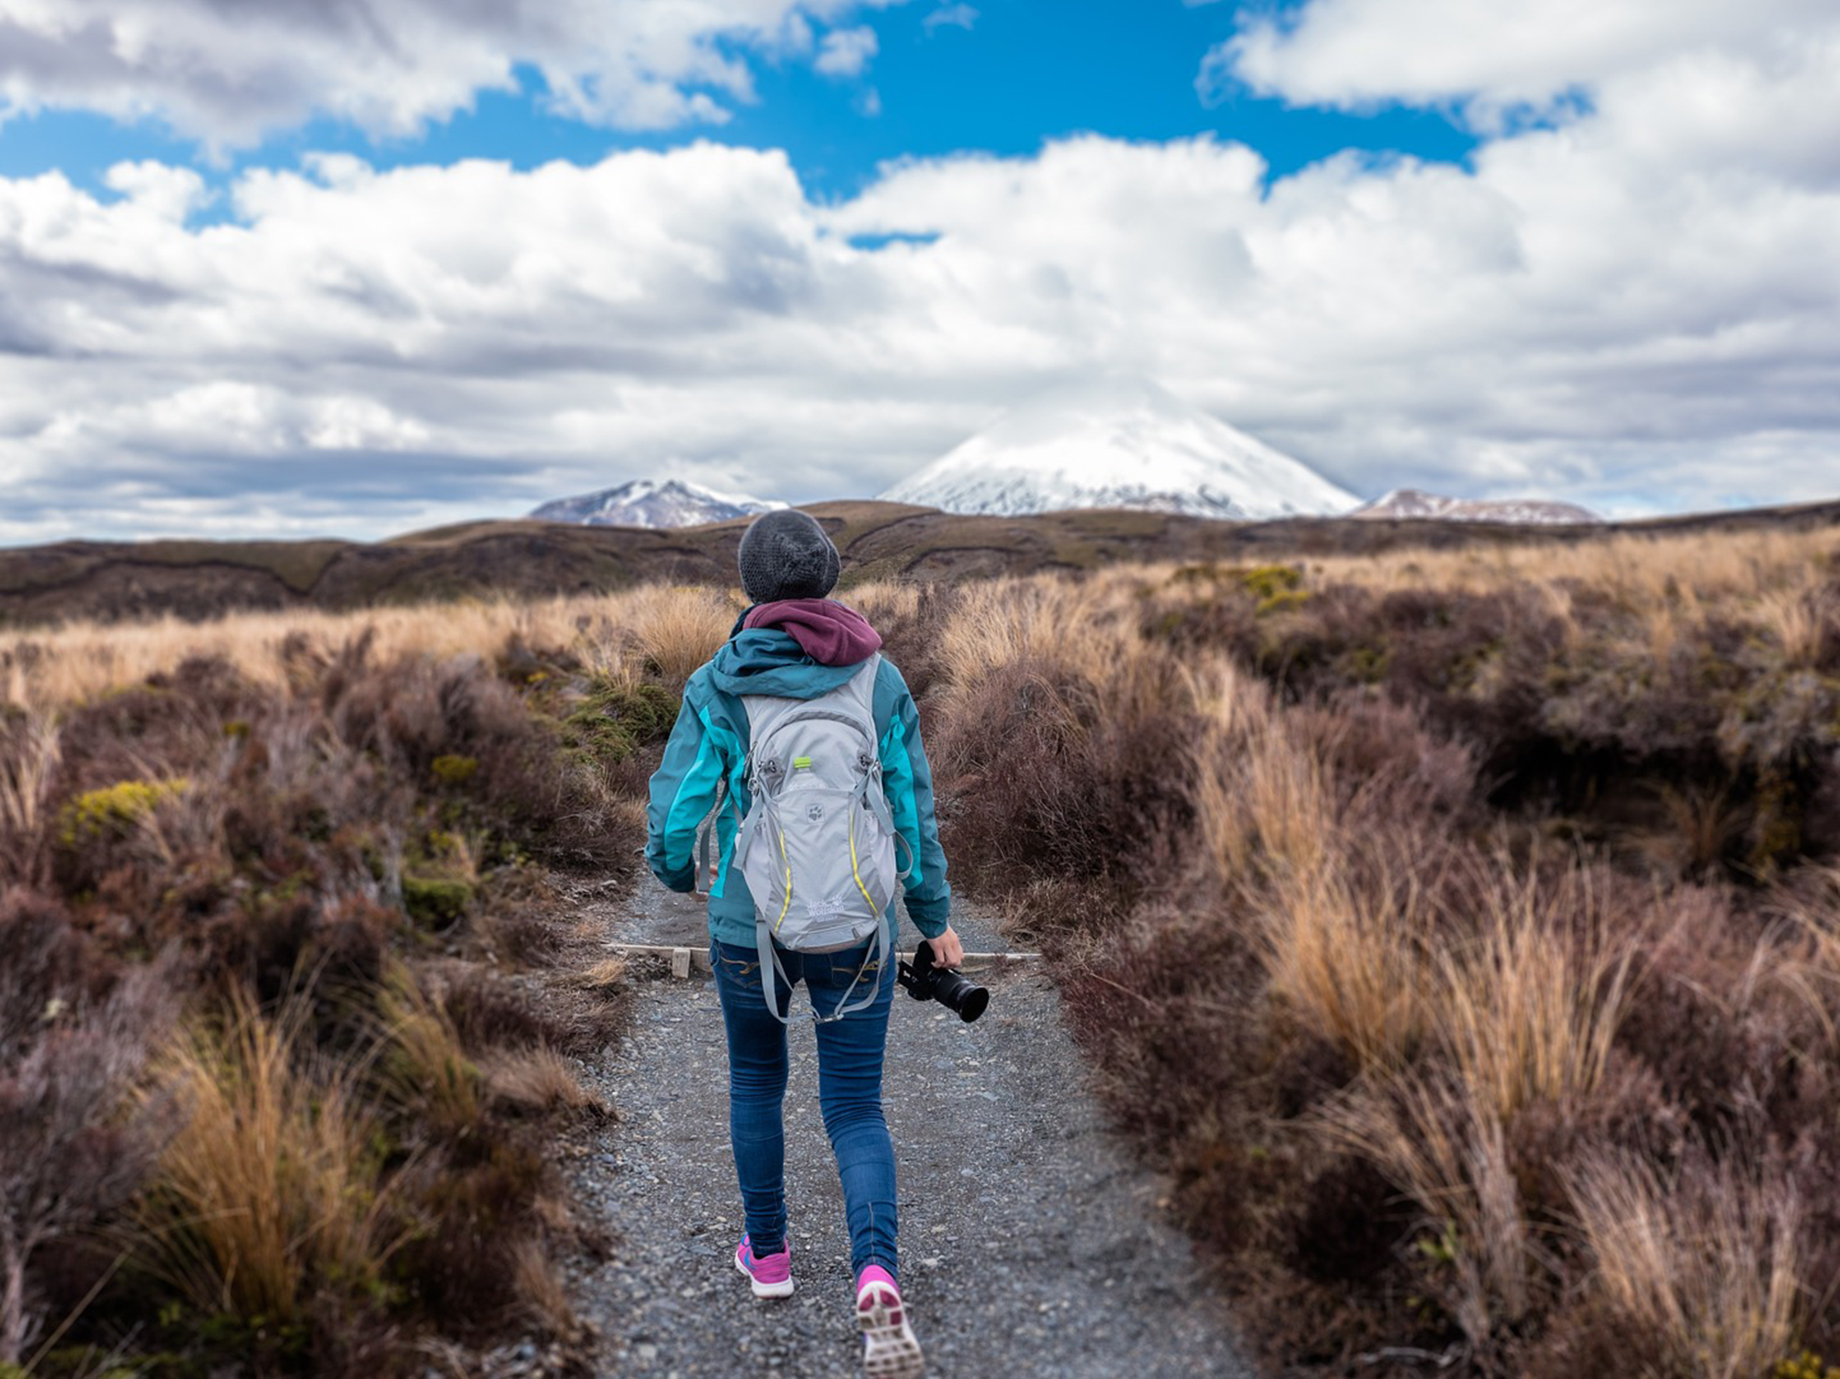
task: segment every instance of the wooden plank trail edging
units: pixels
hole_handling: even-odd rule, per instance
[[[670,958],[673,978],[687,979],[693,970],[707,973],[710,969],[708,949],[679,946],[618,943],[607,943],[606,950],[622,956],[652,956]],[[969,969],[997,962],[1036,961],[1043,956],[1038,952],[967,952],[962,966]],[[897,955],[911,962],[912,953]]]

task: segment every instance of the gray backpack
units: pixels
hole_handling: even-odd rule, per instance
[[[731,868],[739,867],[754,900],[763,990],[768,1007],[784,1024],[790,1021],[775,1008],[768,971],[784,975],[773,944],[802,953],[827,953],[852,948],[872,936],[878,941],[856,975],[859,983],[877,958],[883,972],[891,956],[885,912],[912,866],[897,871],[895,846],[908,847],[895,828],[884,791],[873,713],[873,692],[881,657],[874,654],[846,684],[812,700],[744,695],[750,740],[746,774],[752,804],[738,825]],[[872,1004],[879,991],[879,978],[858,998],[815,1020],[836,1020]]]

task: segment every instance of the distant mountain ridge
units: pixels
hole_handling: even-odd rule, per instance
[[[6,631],[79,619],[215,618],[233,610],[381,607],[479,597],[549,598],[561,593],[597,593],[654,581],[733,588],[743,523],[736,521],[674,531],[521,520],[473,522],[409,533],[382,542],[153,540],[138,542],[67,541],[33,547],[0,548],[0,628]],[[1840,529],[1840,500],[1795,506],[1566,526],[1412,519],[1381,521],[1313,517],[1244,524],[1153,512],[1072,511],[1020,517],[962,516],[917,507],[862,501],[813,503],[804,507],[829,531],[842,556],[845,599],[856,584],[881,580],[956,581],[1047,571],[1095,570],[1120,562],[1264,564],[1332,553],[1358,557],[1392,551],[1587,544],[1621,533],[1661,536],[1694,532]]]
[[[1087,379],[1060,387],[1010,411],[986,429],[879,496],[881,500],[933,507],[956,514],[1014,516],[1084,508],[1120,508],[1242,521],[1343,514],[1360,500],[1298,462],[1141,377]]]
[[[720,493],[689,481],[639,479],[608,489],[544,503],[529,514],[530,519],[593,526],[620,526],[654,529],[688,527],[752,516],[786,506],[780,502]]]
[[[1533,525],[1600,524],[1604,519],[1587,509],[1571,503],[1537,500],[1478,500],[1443,497],[1412,489],[1400,489],[1353,511],[1349,516],[1364,519],[1424,519],[1478,522],[1498,522]]]

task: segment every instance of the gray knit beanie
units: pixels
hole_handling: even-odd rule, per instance
[[[838,552],[815,518],[795,509],[779,509],[760,516],[746,530],[739,546],[738,563],[742,588],[750,601],[757,604],[789,599],[826,597],[836,584],[841,569]]]

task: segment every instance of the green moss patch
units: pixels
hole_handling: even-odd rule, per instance
[[[455,878],[405,873],[402,879],[403,908],[412,919],[426,926],[442,926],[456,922],[463,917],[474,894],[474,887],[467,881]]]

